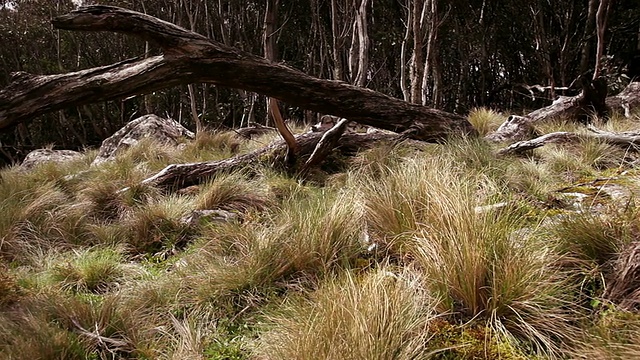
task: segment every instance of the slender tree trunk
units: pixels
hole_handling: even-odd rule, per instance
[[[598,0],[589,0],[588,7],[588,11],[587,20],[583,37],[583,42],[581,54],[580,73],[583,74],[589,69],[589,64],[591,57],[591,50],[592,38],[594,34],[595,30],[595,23],[596,13],[598,6]]]
[[[604,55],[605,39],[605,35],[606,33],[608,16],[610,11],[611,4],[611,0],[601,0],[596,14],[597,40],[597,45],[595,69],[594,70],[593,79],[595,79],[601,75],[602,69],[602,59]]]
[[[543,65],[544,72],[548,80],[550,88],[550,97],[555,100],[555,84],[553,66],[551,60],[551,56],[548,39],[546,34],[543,10],[541,4],[537,9],[531,8],[532,14],[534,21],[535,36],[537,44],[538,51],[536,52],[540,61]]]
[[[400,87],[405,101],[410,102],[411,100],[411,95],[410,88],[407,87],[407,65],[406,56],[408,43],[411,38],[412,30],[412,18],[413,13],[412,8],[412,0],[407,0],[406,4],[407,14],[407,20],[405,25],[406,29],[404,37],[402,43],[401,48],[400,61],[401,65],[400,72]]]
[[[338,17],[336,0],[331,0],[331,19],[332,41],[332,50],[333,70],[334,80],[344,80],[344,71],[342,63],[341,56],[343,41],[343,36],[341,32],[339,32],[338,27],[339,18]]]
[[[277,8],[279,0],[266,0],[267,5],[266,10],[263,29],[264,33],[263,37],[264,41],[264,53],[266,59],[273,62],[277,57],[276,42],[275,33],[277,17]],[[277,100],[269,97],[267,100],[267,114],[271,115],[274,121],[275,126],[287,144],[287,164],[291,166],[295,165],[296,158],[297,146],[295,138],[286,125],[280,112]]]
[[[190,108],[191,116],[194,123],[196,127],[196,134],[198,134],[203,130],[203,126],[200,119],[198,115],[197,106],[197,101],[195,88],[193,84],[188,84],[188,88]],[[196,25],[195,20],[197,16],[197,6],[194,14],[192,11],[191,0],[188,4],[186,0],[182,0],[182,4],[188,20],[191,32],[195,32]]]
[[[149,94],[145,94],[144,96],[143,94],[143,99],[145,110],[147,114],[153,114],[154,110],[151,99]],[[145,50],[144,59],[148,58],[150,49],[150,46],[149,41],[145,41]],[[141,0],[140,3],[141,6],[144,14],[148,14],[147,13],[144,0]]]
[[[433,82],[433,86],[432,95],[433,93],[432,106],[435,108],[441,108],[442,104],[442,98],[443,98],[442,94],[443,90],[442,85],[442,68],[441,59],[438,57],[434,57],[434,60],[432,64]]]
[[[275,24],[277,13],[276,13],[279,0],[266,0],[266,4],[265,15],[263,25],[263,47],[264,57],[269,60],[274,62],[277,57],[276,50]],[[270,100],[266,99],[266,109],[267,119],[266,124],[269,125],[269,116]]]
[[[422,91],[422,105],[426,105],[428,101],[428,82],[431,75],[432,68],[431,64],[436,61],[437,53],[438,30],[440,26],[440,21],[438,13],[438,7],[437,0],[428,0],[427,4],[430,8],[429,25],[429,34],[427,40],[427,46],[424,65],[421,89]]]
[[[367,78],[368,68],[368,62],[369,42],[367,20],[367,14],[368,0],[362,0],[356,15],[356,20],[358,32],[358,69],[354,84],[355,86],[365,87]]]
[[[411,103],[423,103],[421,98],[422,92],[421,86],[422,84],[422,76],[424,63],[422,51],[423,45],[423,35],[422,26],[424,11],[424,0],[413,0],[413,6],[411,10],[413,14],[411,23],[413,36],[413,51],[410,69],[411,87]]]

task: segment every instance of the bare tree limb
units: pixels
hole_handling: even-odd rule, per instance
[[[556,132],[543,135],[530,140],[516,142],[498,151],[498,155],[520,154],[533,149],[541,147],[548,144],[567,143],[588,139],[596,139],[604,142],[613,145],[637,149],[640,145],[640,132],[630,132],[616,133],[600,130],[592,126],[589,126],[590,133]]]
[[[477,133],[464,117],[406,102],[374,91],[350,85],[343,82],[318,79],[282,64],[271,63],[265,59],[219,43],[164,21],[139,13],[115,7],[94,5],[80,8],[53,21],[54,26],[58,29],[120,32],[154,42],[162,47],[164,55],[138,60],[134,59],[111,65],[66,74],[37,76],[24,73],[14,74],[11,85],[0,91],[0,132],[42,114],[72,106],[143,94],[181,84],[203,82],[260,93],[309,110],[339,116],[359,123],[397,132],[411,131],[413,139],[428,141],[439,141],[453,135]]]
[[[326,157],[334,148],[345,131],[349,122],[347,119],[342,119],[333,127],[324,133],[321,139],[317,144],[309,158],[301,168],[300,173],[304,174],[312,167],[323,161]]]
[[[578,96],[569,97],[561,96],[549,106],[538,109],[524,116],[512,116],[500,126],[498,130],[486,136],[487,140],[496,142],[521,140],[529,134],[533,134],[532,130],[535,124],[556,119],[576,120],[586,124],[595,116],[607,116],[611,113],[620,113],[630,118],[633,111],[640,107],[640,82],[631,82],[623,91],[616,95],[607,97],[606,83],[602,77],[592,80],[586,76],[583,76],[582,92]]]
[[[279,141],[271,145],[246,154],[227,159],[216,161],[182,164],[171,164],[158,173],[144,180],[142,183],[172,190],[183,188],[200,183],[218,174],[246,169],[259,164],[265,164],[282,169],[286,168],[286,160],[287,144],[283,141]],[[369,148],[381,141],[388,140],[392,141],[398,139],[398,135],[381,133],[366,134],[350,133],[340,137],[337,142],[337,146],[324,149],[330,151],[335,147],[339,151],[344,155],[353,155],[359,150]],[[316,145],[324,134],[317,132],[313,132],[297,136],[296,141],[298,145],[298,157],[308,156],[316,149]]]

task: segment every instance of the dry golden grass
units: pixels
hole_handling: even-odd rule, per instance
[[[428,323],[435,318],[434,302],[412,273],[406,272],[396,274],[385,268],[360,276],[346,273],[337,279],[329,279],[307,298],[293,298],[273,314],[268,315],[267,330],[261,334],[254,350],[256,357],[267,359],[326,359],[331,360],[346,359],[405,359],[428,358],[440,349],[428,349],[429,334]]]
[[[557,191],[575,183],[620,173],[629,167],[625,151],[591,140],[568,146],[547,146],[521,158],[496,156],[496,147],[479,139],[451,139],[445,144],[414,146],[386,143],[338,163],[350,165],[348,171],[328,176],[319,168],[316,184],[259,166],[242,173],[218,175],[191,192],[168,194],[139,182],[171,162],[221,159],[264,146],[279,137],[275,132],[247,142],[230,133],[201,133],[198,139],[175,150],[147,140],[124,152],[116,161],[91,169],[89,156],[63,166],[42,165],[27,173],[17,168],[0,169],[0,306],[11,310],[0,313],[0,358],[40,358],[91,359],[110,358],[206,359],[293,358],[301,359],[528,358],[632,358],[638,354],[636,246],[640,226],[633,198],[622,206],[606,197],[577,213],[559,199]],[[188,224],[180,220],[196,209],[222,209],[239,214],[235,221]],[[469,116],[482,134],[503,122],[503,115],[479,108]],[[572,124],[553,124],[546,130],[567,129],[580,130]],[[601,124],[606,130],[628,125]]]

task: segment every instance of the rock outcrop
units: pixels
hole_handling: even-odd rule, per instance
[[[61,163],[79,158],[83,155],[78,152],[70,150],[61,150],[43,149],[39,149],[31,152],[27,155],[21,164],[21,168],[26,169],[31,169],[37,165],[50,162]]]
[[[141,139],[150,138],[167,145],[179,145],[179,138],[187,138],[191,139],[195,138],[194,133],[190,131],[174,120],[162,118],[152,114],[140,117],[130,122],[110,137],[104,140],[97,156],[91,165],[94,166],[113,160],[118,153],[138,143]]]

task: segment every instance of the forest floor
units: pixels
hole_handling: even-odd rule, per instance
[[[496,155],[501,146],[478,139],[455,139],[443,144],[414,145],[385,143],[350,158],[331,157],[303,181],[263,165],[240,172],[216,176],[199,186],[168,194],[140,182],[172,163],[223,159],[260,148],[277,139],[275,134],[244,141],[231,133],[206,132],[177,149],[146,141],[120,155],[115,161],[91,168],[96,151],[87,151],[81,159],[61,164],[44,164],[28,171],[15,166],[0,170],[0,357],[10,359],[543,359],[640,359],[640,210],[636,202],[640,182],[637,151],[593,140],[545,146],[519,157]],[[468,117],[481,134],[496,129],[506,116],[480,108]],[[223,210],[232,220],[184,221],[193,210]],[[618,118],[597,126],[613,132],[638,128],[638,114],[630,119]],[[574,124],[555,122],[537,131],[587,131]]]

